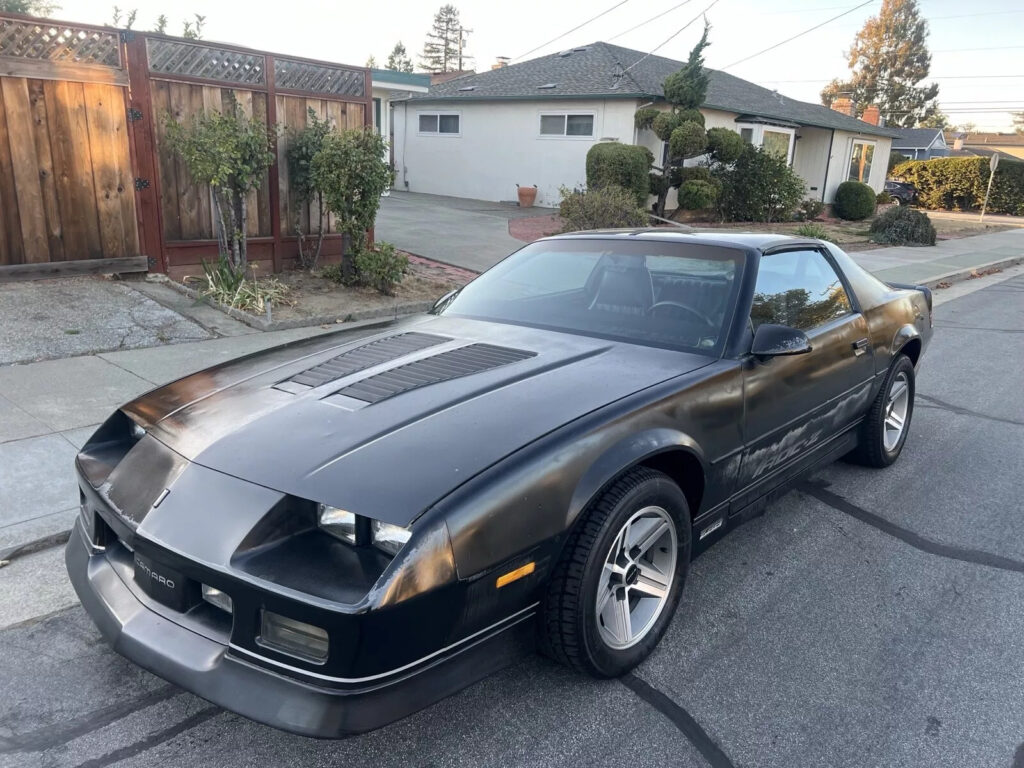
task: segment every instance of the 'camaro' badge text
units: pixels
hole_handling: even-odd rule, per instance
[[[137,556],[136,556],[134,560],[136,567],[146,573],[149,578],[158,583],[163,585],[172,590],[175,588],[175,582],[171,579],[169,579],[153,570]]]

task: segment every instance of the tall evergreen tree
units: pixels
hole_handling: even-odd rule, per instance
[[[851,76],[847,81],[834,80],[821,91],[822,102],[827,105],[840,95],[850,97],[855,103],[858,117],[869,104],[877,104],[887,124],[913,128],[937,112],[938,106],[935,101],[938,94],[938,84],[920,85],[930,73],[931,56],[927,46],[928,24],[921,16],[916,0],[884,0],[878,17],[871,17],[857,34],[852,47],[847,53]]]
[[[463,32],[458,9],[449,3],[441,7],[435,15],[432,26],[420,55],[420,67],[431,72],[447,72],[456,71],[462,57],[466,56],[461,51]]]
[[[395,71],[411,73],[414,69],[412,60],[408,56],[406,48],[402,42],[398,41],[393,48],[387,59],[386,69]]]

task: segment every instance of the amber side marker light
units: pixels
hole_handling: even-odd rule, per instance
[[[521,578],[533,573],[535,569],[535,562],[531,562],[498,577],[496,581],[496,588],[500,588]]]

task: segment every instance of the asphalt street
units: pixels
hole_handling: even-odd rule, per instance
[[[374,766],[694,766],[767,768],[900,766],[1024,768],[1024,451],[1024,276],[1018,271],[951,291],[936,312],[936,334],[918,379],[918,398],[906,450],[896,466],[879,472],[840,463],[818,472],[757,518],[695,561],[679,612],[660,647],[634,674],[620,681],[590,681],[534,656],[406,720],[365,736],[332,742],[292,737],[221,710],[133,666],[109,650],[66,586],[60,549],[51,549],[19,559],[0,572],[0,608],[20,604],[19,620],[0,629],[0,766]]]

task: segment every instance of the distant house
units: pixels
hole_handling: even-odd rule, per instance
[[[892,145],[892,151],[897,152],[913,160],[925,160],[937,157],[944,157],[949,155],[949,147],[942,131],[938,129],[922,128],[898,128],[898,135],[893,138]]]
[[[985,133],[947,132],[944,139],[951,147],[953,156],[983,156],[988,157],[995,153],[1006,159],[1013,159],[1024,160],[1024,134],[1012,133]]]
[[[429,92],[394,102],[394,139],[397,189],[497,201],[516,198],[516,184],[538,186],[538,205],[557,205],[560,188],[585,185],[585,156],[595,142],[616,141],[648,146],[660,162],[665,146],[652,131],[634,127],[634,112],[641,106],[667,107],[662,88],[665,78],[681,68],[682,62],[600,42],[512,65],[503,66],[431,86]],[[849,179],[862,180],[879,192],[884,184],[893,130],[875,124],[851,117],[848,101],[844,112],[796,100],[725,73],[709,69],[710,83],[703,111],[707,127],[727,127],[741,134],[749,142],[784,154],[796,172],[805,180],[807,197],[832,202],[838,184]]]
[[[391,100],[397,98],[406,98],[414,93],[426,93],[430,85],[430,75],[401,72],[387,69],[371,69],[373,124],[380,134],[388,138],[391,134],[390,111],[389,105]]]

